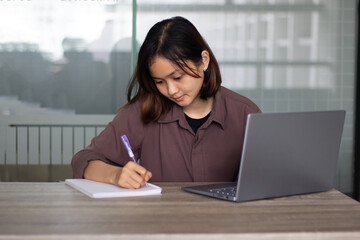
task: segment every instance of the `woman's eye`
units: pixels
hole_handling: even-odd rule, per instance
[[[177,76],[179,77],[175,77],[174,80],[180,80],[182,76]]]
[[[155,84],[161,84],[163,82],[161,81],[155,81]]]

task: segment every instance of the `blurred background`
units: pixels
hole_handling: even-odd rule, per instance
[[[213,50],[221,68],[224,86],[250,98],[265,112],[313,111],[346,109],[346,118],[339,159],[335,187],[350,196],[357,197],[359,176],[355,156],[355,135],[356,77],[358,0],[199,0],[195,1],[185,0],[108,0],[98,1],[54,0],[0,1],[0,181],[57,181],[72,177],[70,162],[73,154],[89,144],[91,138],[98,134],[117,112],[117,108],[126,103],[125,92],[136,62],[137,51],[150,27],[162,19],[178,15],[188,18],[198,29]]]

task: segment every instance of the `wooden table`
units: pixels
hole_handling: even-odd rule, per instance
[[[335,190],[327,192],[266,200],[236,203],[218,200],[184,192],[181,187],[192,183],[156,183],[163,188],[162,196],[153,196],[130,198],[92,199],[62,183],[20,183],[2,182],[0,186],[0,239],[131,239],[258,239],[360,239],[360,203]]]

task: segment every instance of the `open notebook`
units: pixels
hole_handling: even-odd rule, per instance
[[[103,198],[126,197],[142,196],[155,195],[160,195],[162,190],[161,188],[155,185],[148,183],[143,187],[139,189],[129,189],[123,188],[110,184],[93,181],[85,179],[66,179],[65,182],[68,185],[92,198]]]

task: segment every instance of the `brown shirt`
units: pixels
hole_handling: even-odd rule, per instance
[[[152,182],[169,181],[235,181],[238,171],[241,157],[246,120],[248,113],[259,113],[260,109],[247,98],[225,88],[221,87],[214,97],[213,109],[208,119],[198,130],[195,134],[186,120],[182,108],[174,104],[170,112],[155,122],[143,124],[140,117],[140,102],[135,103],[122,110],[117,115],[97,137],[93,138],[90,145],[76,154],[72,160],[72,166],[75,178],[82,178],[84,170],[89,161],[98,159],[110,164],[121,166],[125,165],[130,159],[121,139],[122,134],[126,134],[129,140],[136,159],[140,159],[140,164],[153,173]]]

